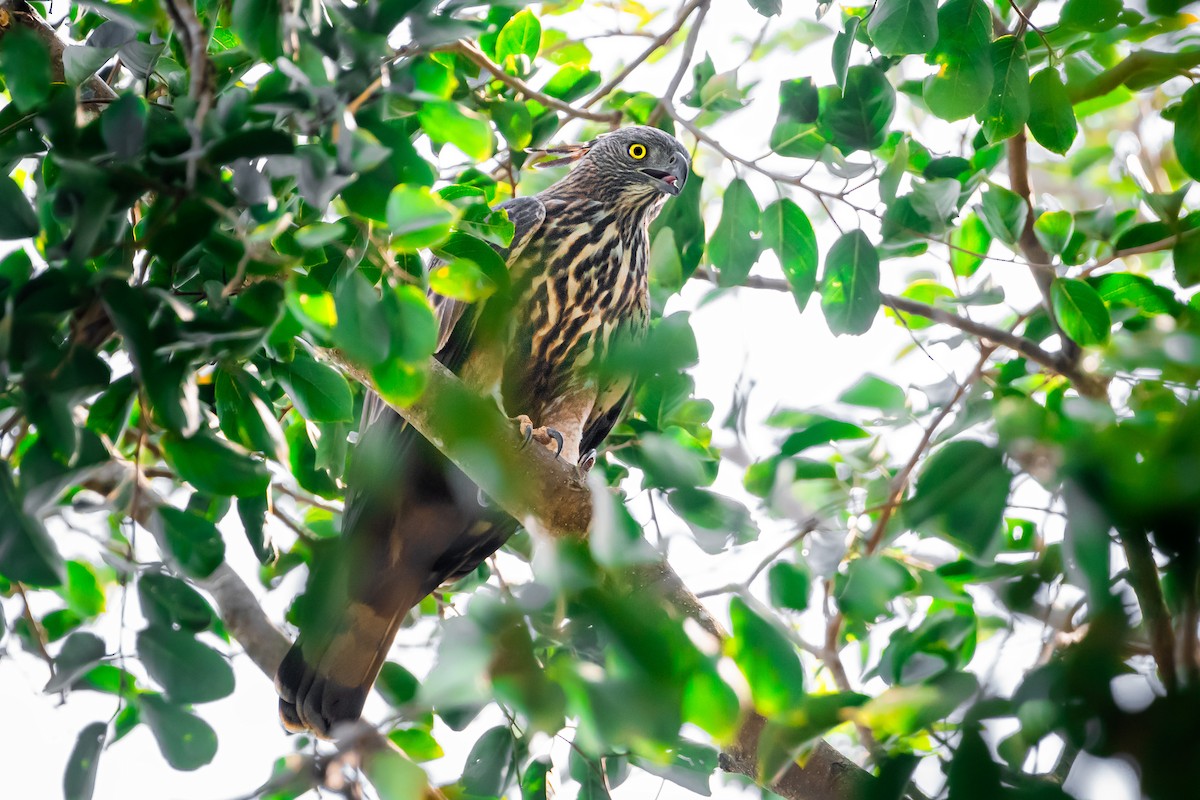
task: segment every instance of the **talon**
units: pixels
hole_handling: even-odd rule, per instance
[[[523,450],[534,439],[534,427],[531,419],[526,415],[522,414],[512,418],[517,424],[523,440],[519,449]]]
[[[555,453],[556,458],[561,457],[561,454],[564,447],[564,438],[560,432],[555,429],[548,427],[544,429],[547,436],[551,439],[553,439],[557,446]]]
[[[597,458],[597,450],[591,449],[582,455],[577,464],[577,468],[581,477],[586,476],[595,465]]]

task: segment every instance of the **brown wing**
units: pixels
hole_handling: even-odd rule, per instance
[[[297,607],[302,632],[275,675],[282,721],[290,731],[311,730],[319,736],[328,736],[335,724],[357,720],[398,628],[409,610],[445,581],[471,572],[503,543],[517,527],[512,520],[479,504],[477,487],[373,392],[366,392],[359,435],[349,474],[342,538],[313,559],[313,570],[306,594]],[[457,373],[470,352],[481,307],[437,296],[431,298],[439,319],[438,360]],[[498,250],[509,266],[536,234],[546,216],[543,204],[532,196],[503,203],[516,229],[510,247]]]

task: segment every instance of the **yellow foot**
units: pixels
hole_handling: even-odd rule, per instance
[[[526,446],[532,441],[536,441],[554,452],[556,457],[561,455],[564,445],[564,439],[561,433],[555,429],[545,426],[535,427],[531,419],[527,415],[521,414],[513,418],[519,427],[523,441],[522,448]]]

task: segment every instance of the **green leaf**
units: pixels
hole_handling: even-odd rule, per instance
[[[143,99],[135,95],[125,94],[108,106],[100,117],[101,134],[106,146],[119,159],[130,160],[140,155],[145,137],[148,108]]]
[[[282,22],[284,15],[279,0],[233,0],[230,27],[249,51],[269,63],[282,55]]]
[[[855,720],[869,726],[877,735],[894,736],[907,736],[948,716],[961,704],[977,692],[979,687],[977,679],[969,673],[957,673],[952,672],[940,676],[932,681],[914,686],[896,686],[869,700],[855,715]]]
[[[1200,118],[1200,85],[1193,85],[1182,97],[1181,102],[1175,117],[1174,136],[1174,148],[1180,164],[1193,179],[1200,179],[1200,126],[1194,122]]]
[[[418,112],[418,118],[425,133],[438,145],[449,143],[455,146],[473,160],[481,162],[490,158],[493,152],[493,138],[491,126],[481,117],[464,112],[458,104],[446,101],[424,102]],[[392,218],[389,213],[389,225]]]
[[[286,446],[281,428],[272,407],[269,396],[259,380],[239,367],[219,367],[214,377],[215,409],[222,432],[231,440],[240,444],[248,449],[272,455],[280,461],[286,460]]]
[[[786,608],[802,612],[808,608],[811,580],[808,571],[800,565],[790,562],[780,561],[773,565],[768,573],[768,584],[769,598],[772,605],[778,608]]]
[[[499,33],[496,40],[496,61],[503,64],[506,58],[516,56],[524,56],[532,62],[539,50],[542,36],[541,24],[535,15],[528,9],[523,9],[509,19]]]
[[[818,158],[825,147],[825,141],[818,131],[816,123],[819,116],[819,93],[811,78],[806,77],[780,82],[779,97],[780,110],[775,124],[771,132],[769,144],[772,150],[782,156],[805,158]]]
[[[341,373],[329,366],[317,361],[303,347],[297,347],[292,361],[285,364],[274,364],[271,373],[291,398],[296,408],[305,419],[316,422],[326,422],[351,421],[353,417],[353,398],[348,383]]]
[[[1033,75],[1030,84],[1030,108],[1028,127],[1037,142],[1050,151],[1061,155],[1066,153],[1075,139],[1078,131],[1078,125],[1067,89],[1057,69],[1053,67],[1048,67]]]
[[[826,417],[822,415],[804,413],[794,426],[802,428],[789,436],[781,446],[781,455],[791,456],[811,447],[835,441],[869,438],[870,434],[860,426],[847,422]]]
[[[730,605],[732,635],[726,644],[727,651],[747,680],[756,710],[768,718],[785,715],[804,700],[804,672],[798,656],[790,642],[769,622],[758,615],[739,597],[734,597]]]
[[[334,342],[355,362],[371,367],[385,360],[388,356],[390,340],[387,317],[378,292],[359,270],[353,270],[344,276],[334,291],[334,297],[338,323],[333,331]]]
[[[868,31],[875,46],[883,55],[891,56],[924,53],[930,50],[937,40],[937,0],[880,0],[869,18]]]
[[[530,762],[521,778],[521,800],[549,800],[548,775],[552,766],[548,759],[539,758]]]
[[[718,283],[722,286],[739,286],[747,277],[760,252],[760,243],[751,236],[760,229],[760,210],[750,186],[743,179],[735,179],[726,190],[723,201],[721,218],[708,244],[708,252],[711,262],[718,270]]]
[[[858,65],[849,68],[841,97],[832,100],[822,114],[822,121],[833,134],[833,142],[846,152],[862,149],[872,150],[882,146],[886,137],[888,126],[895,111],[895,92],[883,71],[873,66]]]
[[[852,48],[862,21],[862,17],[855,15],[849,17],[845,20],[843,30],[836,35],[832,46],[831,61],[836,84],[840,88],[844,88],[847,75]]]
[[[401,185],[392,190],[387,202],[387,220],[393,248],[403,251],[413,251],[435,245],[449,236],[451,227],[460,215],[456,207],[430,192],[429,188],[421,186]]]
[[[692,530],[701,548],[710,553],[720,552],[726,549],[731,539],[737,544],[743,544],[756,538],[758,530],[749,511],[742,503],[714,492],[696,488],[686,487],[672,491],[668,496],[668,502]],[[642,539],[640,527],[635,526],[638,541]]]
[[[402,666],[394,662],[385,662],[376,683],[376,688],[386,701],[394,707],[402,706],[411,701],[416,695],[419,688],[419,681],[414,675]]]
[[[996,142],[1012,137],[1023,130],[1031,112],[1029,63],[1023,39],[1005,35],[992,42],[993,82],[987,104],[978,112],[977,117],[989,142]]]
[[[1021,237],[1029,211],[1028,205],[1021,196],[1005,188],[989,184],[987,191],[983,193],[980,212],[983,223],[992,237],[1008,245],[1016,245]]]
[[[93,795],[98,769],[99,758],[107,739],[107,723],[95,722],[86,726],[79,734],[75,745],[69,757],[63,780],[64,800],[90,800]]]
[[[821,286],[822,306],[829,328],[835,335],[850,334],[856,335],[869,331],[881,301],[879,286],[879,259],[874,247],[862,230],[854,230],[839,238],[828,252]]]
[[[0,215],[0,240],[15,240],[37,237],[40,228],[36,215],[29,201],[15,182],[9,177],[0,175],[0,208],[4,208],[4,213]]]
[[[1038,240],[1051,255],[1059,255],[1064,251],[1074,231],[1074,220],[1069,211],[1043,212],[1034,223],[1034,232]]]
[[[1175,277],[1181,287],[1188,288],[1200,284],[1200,235],[1180,236],[1172,249],[1173,263]]]
[[[62,56],[65,81],[72,86],[78,86],[87,80],[102,66],[117,53],[118,47],[104,47],[81,45],[68,45],[63,49]]]
[[[850,619],[872,622],[887,612],[888,603],[916,587],[916,581],[904,566],[894,559],[877,555],[868,555],[851,561],[843,578],[839,576],[836,594],[839,609]]]
[[[696,725],[720,741],[726,741],[736,733],[740,712],[737,693],[723,680],[712,665],[705,663],[690,674],[683,689],[682,708],[684,720]]]
[[[156,510],[161,519],[168,548],[175,559],[186,574],[200,578],[207,577],[224,561],[225,547],[221,534],[214,523],[194,513],[164,505]]]
[[[25,113],[49,97],[53,80],[50,53],[46,44],[25,24],[10,24],[5,33],[0,51],[0,71],[3,75],[7,89],[17,110]]]
[[[871,374],[866,374],[852,386],[844,391],[838,398],[840,402],[850,405],[874,408],[886,411],[902,412],[907,408],[905,393],[900,387],[891,382]]]
[[[500,725],[490,729],[481,735],[472,748],[467,758],[461,782],[464,789],[469,794],[487,797],[499,797],[506,785],[509,768],[511,764],[514,742],[512,731],[507,725]]]
[[[424,366],[437,344],[438,332],[438,323],[430,304],[423,292],[411,285],[400,285],[392,292],[384,294],[384,303],[388,313],[389,327],[392,333],[390,356],[412,364]]]
[[[141,714],[153,733],[161,753],[173,769],[189,771],[197,769],[210,763],[216,754],[218,742],[216,732],[201,718],[165,700],[162,696],[148,692],[139,697]]]
[[[926,526],[934,533],[955,545],[972,557],[985,558],[993,551],[998,541],[1012,477],[997,449],[978,441],[960,440],[946,444],[926,460],[917,479],[915,495],[904,505],[904,518],[911,527]]]
[[[204,703],[227,697],[234,690],[234,676],[231,666],[220,653],[197,640],[192,633],[153,625],[137,633],[138,657],[152,678],[162,686],[171,700],[181,704]]]
[[[103,640],[91,633],[76,632],[71,634],[64,643],[58,654],[54,659],[54,674],[43,690],[48,693],[59,692],[72,686],[78,678],[91,671],[105,657],[106,649]]]
[[[97,616],[105,610],[105,593],[94,568],[85,562],[71,560],[66,562],[66,574],[65,591],[60,591],[66,602],[69,610],[81,618],[88,619]]]
[[[938,10],[938,42],[926,57],[927,63],[937,66],[939,71],[925,79],[923,86],[923,97],[930,110],[939,117],[952,121],[969,117],[985,105],[990,95],[994,78],[991,61],[992,24],[990,11],[983,0],[950,0]]]
[[[992,236],[981,220],[974,212],[965,217],[960,225],[951,231],[949,239],[951,245],[950,254],[951,267],[955,275],[966,277],[972,277],[983,263],[992,242]]]
[[[4,522],[0,527],[0,575],[12,581],[17,581],[34,586],[52,586],[61,584],[65,576],[64,563],[48,533],[40,522],[27,514],[14,486],[7,464],[0,466],[0,517]]]
[[[388,733],[388,739],[398,746],[409,758],[416,762],[422,762],[434,760],[444,757],[445,753],[443,749],[429,731],[423,728],[407,728],[394,730]]]
[[[1055,317],[1066,335],[1081,346],[1105,344],[1109,338],[1112,322],[1109,312],[1103,301],[1094,289],[1082,280],[1061,278],[1054,280],[1051,286],[1051,304]]]
[[[202,432],[187,438],[173,431],[162,435],[160,443],[167,462],[180,478],[202,491],[221,496],[242,496],[263,494],[270,480],[270,473],[265,464],[253,458],[234,445]]]
[[[782,10],[782,0],[748,0],[752,8],[765,17],[777,16],[781,14]]]
[[[455,260],[435,267],[429,273],[429,283],[432,290],[446,297],[471,303],[485,299],[496,292],[497,286],[474,262],[467,260]]]
[[[198,632],[205,630],[212,624],[214,617],[213,610],[203,596],[185,582],[163,572],[145,572],[138,578],[138,596],[142,611],[151,623],[165,627],[176,625],[187,631]]]
[[[778,258],[799,310],[803,311],[816,286],[818,255],[816,238],[810,221],[801,208],[788,198],[781,198],[770,205],[762,212],[762,246],[774,250]]]

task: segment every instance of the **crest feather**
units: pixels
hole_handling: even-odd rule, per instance
[[[543,148],[529,148],[524,151],[531,155],[557,156],[559,157],[531,164],[532,168],[547,168],[572,163],[580,159],[590,150],[592,143],[584,144],[568,144],[551,146]]]

